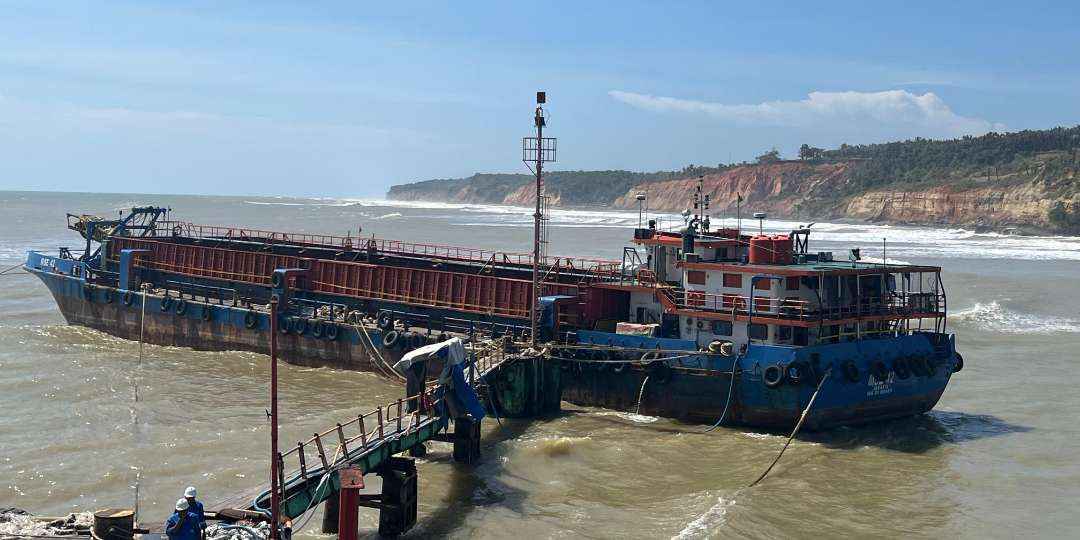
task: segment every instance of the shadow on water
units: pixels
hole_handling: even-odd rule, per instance
[[[499,424],[492,416],[483,420],[497,425],[482,437],[481,462],[471,465],[454,463],[451,455],[429,456],[430,460],[447,466],[449,470],[440,470],[439,474],[448,487],[445,496],[435,504],[436,510],[419,520],[417,526],[409,536],[426,537],[444,537],[458,530],[465,525],[471,511],[476,508],[496,504],[517,513],[523,513],[523,504],[529,493],[496,480],[505,474],[503,463],[495,447],[500,443],[520,437],[536,422],[545,419],[502,419]]]
[[[920,454],[947,444],[951,444],[1032,431],[1031,427],[1010,423],[990,414],[973,414],[951,411],[932,411],[927,414],[860,426],[840,428],[827,431],[800,434],[798,439],[818,443],[828,447],[845,449],[869,446],[907,453]]]
[[[797,435],[798,440],[818,443],[831,448],[853,448],[869,446],[908,453],[923,453],[946,444],[951,444],[1032,431],[1031,427],[1010,423],[990,414],[972,414],[960,412],[935,410],[927,414],[857,426],[844,427],[816,432],[804,432]],[[600,417],[585,411],[564,411],[564,414],[585,414],[597,421],[621,425],[631,429],[639,429],[662,433],[700,434],[709,437],[719,436],[732,430],[757,432],[786,437],[790,432],[776,430],[758,429],[734,426],[708,433],[704,432],[709,426],[687,423],[637,424],[613,417]]]

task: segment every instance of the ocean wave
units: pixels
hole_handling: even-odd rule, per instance
[[[979,329],[993,332],[1013,334],[1044,334],[1067,333],[1080,333],[1080,320],[1051,316],[1043,316],[1019,312],[1007,308],[995,301],[987,303],[978,303],[967,309],[959,311],[949,315],[950,319],[960,324],[971,326]]]
[[[711,533],[724,524],[726,515],[735,502],[734,498],[726,498],[720,495],[715,504],[698,517],[685,526],[677,535],[673,536],[673,540],[684,540],[707,537]]]
[[[379,220],[397,218],[402,217],[401,213],[394,212],[396,213],[391,213],[379,216],[373,218],[371,219]]]
[[[244,200],[244,204],[256,205],[265,206],[304,206],[308,205],[307,203],[295,202],[264,201],[250,201]]]

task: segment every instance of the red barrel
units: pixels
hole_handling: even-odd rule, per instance
[[[772,247],[773,251],[772,258],[774,264],[792,264],[793,260],[793,240],[787,235],[778,235],[773,237],[773,242]]]
[[[770,264],[773,260],[773,239],[767,236],[755,236],[750,239],[748,262],[751,264]]]

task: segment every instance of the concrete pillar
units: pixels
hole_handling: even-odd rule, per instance
[[[468,416],[464,416],[454,419],[453,454],[454,460],[460,463],[472,464],[480,461],[480,447],[481,421]]]

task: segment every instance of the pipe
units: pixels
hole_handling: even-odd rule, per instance
[[[271,354],[271,424],[271,478],[270,482],[271,492],[271,518],[269,538],[277,540],[279,536],[277,531],[280,520],[280,488],[278,484],[280,467],[278,461],[278,385],[277,362],[277,323],[278,299],[274,296],[271,300],[269,328],[271,338],[270,342]]]

